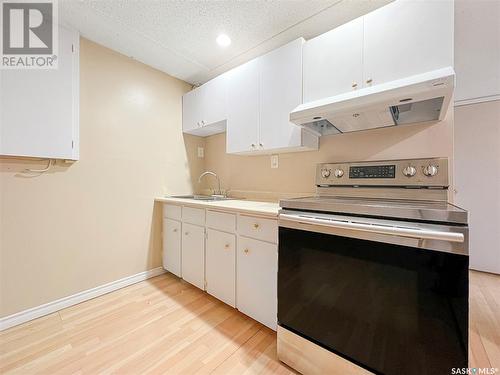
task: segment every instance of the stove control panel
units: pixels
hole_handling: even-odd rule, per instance
[[[377,165],[375,166],[351,166],[349,169],[349,178],[395,178],[395,173],[396,165]]]
[[[317,186],[374,186],[447,187],[449,186],[448,175],[448,162],[447,158],[433,158],[429,159],[415,159],[384,161],[333,163],[320,164],[317,166],[316,181]]]

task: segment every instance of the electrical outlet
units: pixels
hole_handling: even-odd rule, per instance
[[[204,149],[203,147],[199,147],[198,146],[197,151],[198,158],[204,158]]]
[[[271,155],[271,168],[273,168],[274,169],[279,167],[279,160],[278,155]]]

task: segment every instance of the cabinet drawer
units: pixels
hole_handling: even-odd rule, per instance
[[[184,206],[182,209],[182,221],[187,223],[204,226],[205,224],[205,211],[206,210],[197,208],[187,207]]]
[[[168,218],[176,220],[181,220],[182,213],[181,208],[182,210],[181,206],[169,204],[164,204],[163,207],[163,216],[164,218]]]
[[[225,213],[216,211],[207,211],[206,221],[207,227],[214,228],[212,229],[217,229],[228,232],[236,232],[236,214]]]
[[[238,219],[238,233],[241,235],[265,241],[273,243],[277,243],[278,237],[278,229],[277,220],[255,217],[240,215]]]

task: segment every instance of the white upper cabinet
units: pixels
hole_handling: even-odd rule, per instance
[[[397,0],[362,17],[356,19],[306,42],[304,46],[304,67],[303,71],[304,103],[346,93],[372,86],[447,67],[453,66],[453,0],[442,0],[431,1]]]
[[[227,86],[226,75],[222,75],[215,78],[201,86],[187,93],[183,97],[183,132],[195,135],[204,136],[219,133],[225,131],[225,122],[227,115],[226,111],[227,103]]]
[[[454,98],[456,104],[467,104],[500,99],[500,1],[481,1],[459,0],[455,2],[455,55],[456,87]]]
[[[227,152],[243,154],[268,153],[313,150],[318,148],[318,138],[304,131],[299,127],[289,121],[289,113],[297,106],[302,103],[302,47],[305,39],[300,38],[286,45],[230,71],[227,75],[228,83]]]
[[[202,104],[200,99],[201,95],[199,89],[195,89],[190,91],[183,95],[182,100],[182,115],[183,133],[191,133],[199,129],[200,125],[200,119],[202,116]]]
[[[446,67],[453,66],[453,54],[454,6],[452,0],[429,1],[397,0],[370,13],[363,17],[364,25],[363,79],[365,85],[375,85]]]
[[[300,38],[263,56],[260,63],[260,103],[259,146],[260,150],[302,147],[301,136],[301,128],[289,121],[289,113],[296,107],[302,103],[302,47],[305,39]]]
[[[352,21],[310,40],[305,43],[303,61],[304,99],[305,103],[357,89],[362,87],[363,83],[363,18],[359,18]]]
[[[227,73],[228,90],[227,133],[227,153],[241,153],[256,150],[258,142],[259,114],[259,69],[260,59],[255,59],[234,69]]]
[[[202,126],[216,123],[225,120],[227,116],[226,110],[227,90],[227,75],[221,75],[204,84],[199,88],[202,102],[202,117],[201,122]]]
[[[59,26],[58,35],[59,42],[58,53],[58,68],[50,70],[0,70],[0,155],[19,156],[58,159],[78,160],[79,156],[79,33]]]

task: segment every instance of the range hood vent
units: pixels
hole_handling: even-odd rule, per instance
[[[409,124],[434,122],[441,121],[446,114],[453,92],[455,75],[453,68],[449,67],[395,81],[390,82],[303,104],[294,109],[290,114],[290,121],[301,126],[317,135],[327,135]]]

